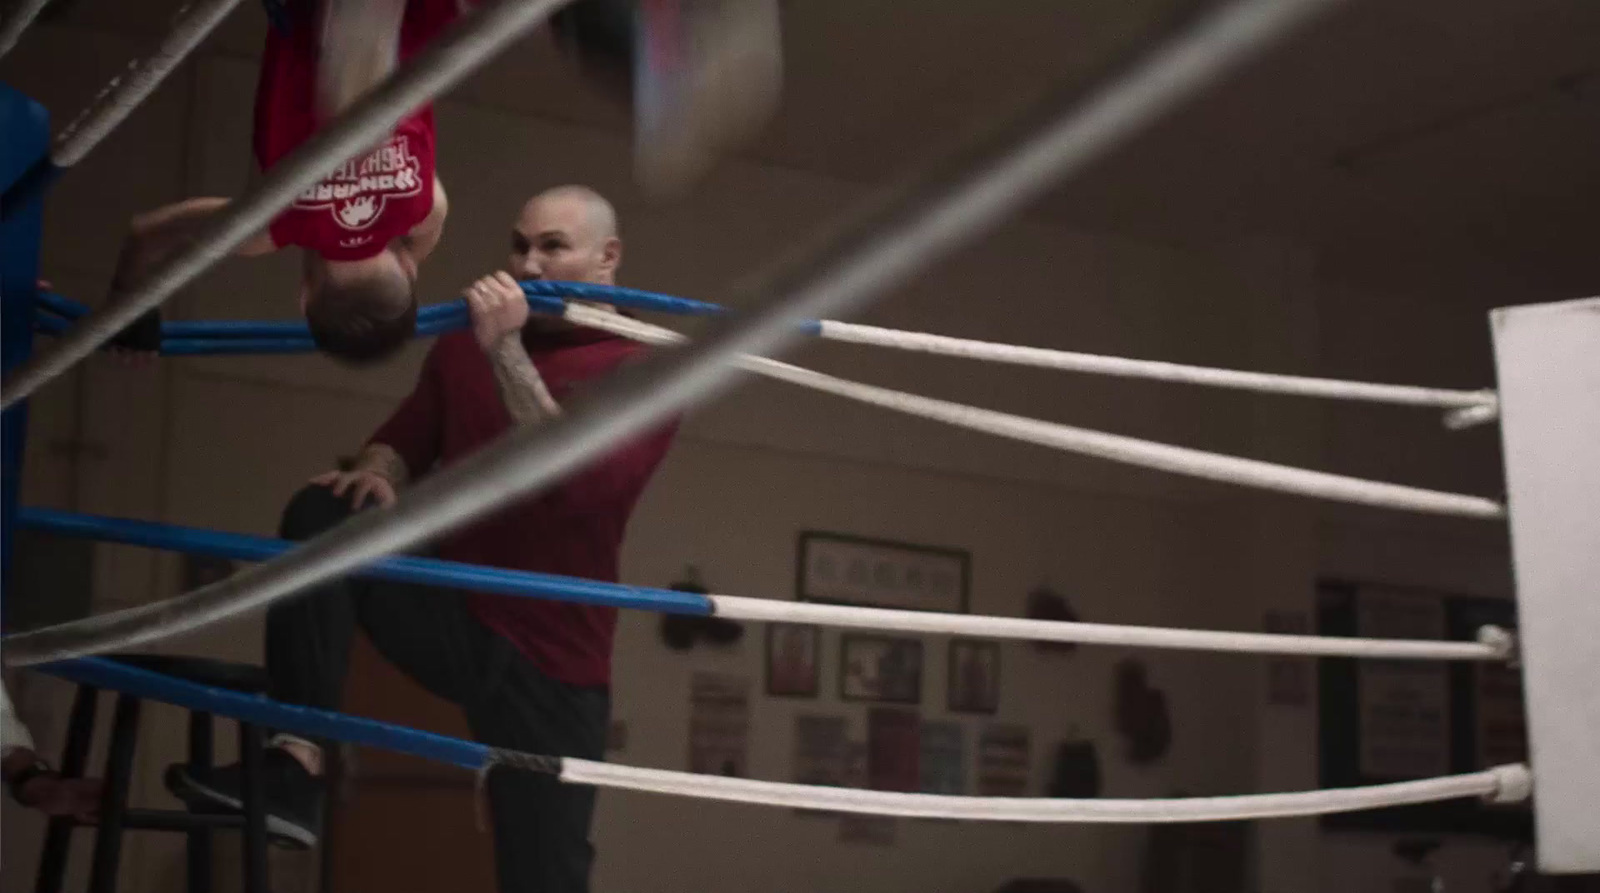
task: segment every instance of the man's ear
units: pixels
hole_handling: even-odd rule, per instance
[[[620,266],[623,250],[622,242],[620,238],[614,236],[607,239],[602,248],[602,256],[605,267],[608,271],[614,271]]]

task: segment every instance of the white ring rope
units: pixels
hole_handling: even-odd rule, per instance
[[[1506,765],[1475,773],[1380,785],[1301,792],[1169,799],[1075,799],[988,797],[885,792],[703,775],[563,758],[559,778],[565,782],[611,788],[769,806],[906,817],[1053,823],[1161,823],[1246,820],[1317,815],[1473,797],[1489,798],[1496,802],[1517,802],[1530,796],[1532,772],[1523,764]]]
[[[735,620],[799,624],[1005,639],[1222,652],[1352,658],[1491,661],[1508,659],[1514,654],[1514,638],[1502,628],[1485,626],[1476,642],[1384,639],[1197,630],[970,615],[806,603],[773,599],[710,594],[717,616]]]
[[[961,427],[1072,452],[1205,479],[1370,506],[1483,519],[1502,519],[1505,507],[1497,501],[1473,495],[1450,493],[1368,480],[1193,449],[1038,420],[858,383],[762,357],[744,356],[738,363],[746,370],[876,406]],[[651,343],[676,344],[686,339],[681,333],[569,301],[565,315],[571,321]]]
[[[1497,417],[1498,399],[1492,390],[1460,390],[1361,382],[1224,369],[997,343],[833,321],[820,322],[820,337],[829,340],[978,360],[1092,374],[1118,376],[1288,395],[1475,411],[1468,419],[1469,425],[1490,421]]]

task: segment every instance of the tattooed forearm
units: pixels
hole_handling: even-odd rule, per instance
[[[398,487],[408,482],[410,478],[410,472],[403,458],[391,447],[378,443],[371,443],[365,447],[355,463],[355,470],[372,472],[388,480],[391,485]]]
[[[526,352],[518,337],[513,336],[504,339],[488,354],[502,400],[514,422],[519,425],[537,424],[560,415],[561,411]]]

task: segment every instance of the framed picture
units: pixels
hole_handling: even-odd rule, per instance
[[[969,608],[970,554],[964,551],[922,546],[829,533],[802,531],[799,541],[797,593],[798,600],[963,614]]]
[[[842,700],[916,704],[921,702],[922,676],[922,641],[917,639],[845,634],[841,639],[840,695]]]
[[[767,670],[767,693],[774,696],[793,697],[815,697],[819,694],[821,637],[819,626],[771,623],[767,627],[766,648]]]
[[[1324,658],[1317,660],[1316,685],[1319,732],[1319,782],[1325,788],[1378,784],[1479,771],[1495,765],[1528,760],[1520,674],[1514,669],[1491,663],[1438,663]],[[1317,585],[1317,633],[1329,635],[1471,641],[1485,623],[1515,629],[1516,619],[1513,601],[1356,580],[1320,579]],[[1497,804],[1466,799],[1323,816],[1323,828],[1413,834],[1467,834],[1522,841],[1532,832],[1532,811],[1527,803]]]
[[[998,709],[1000,685],[1000,648],[998,642],[966,639],[952,639],[949,644],[947,705],[950,712],[992,714]]]

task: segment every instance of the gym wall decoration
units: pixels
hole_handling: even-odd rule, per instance
[[[821,629],[813,625],[768,623],[766,638],[766,691],[768,695],[782,697],[814,698],[818,696],[820,685],[821,647]]]
[[[920,704],[922,697],[923,644],[921,639],[875,635],[845,634],[841,636],[840,700],[909,704]]]
[[[999,642],[956,638],[949,642],[947,697],[947,709],[954,713],[994,714],[999,705],[1001,655]]]
[[[807,601],[963,614],[969,610],[970,554],[961,550],[917,545],[832,533],[805,531],[799,537],[797,571],[797,599]]]

